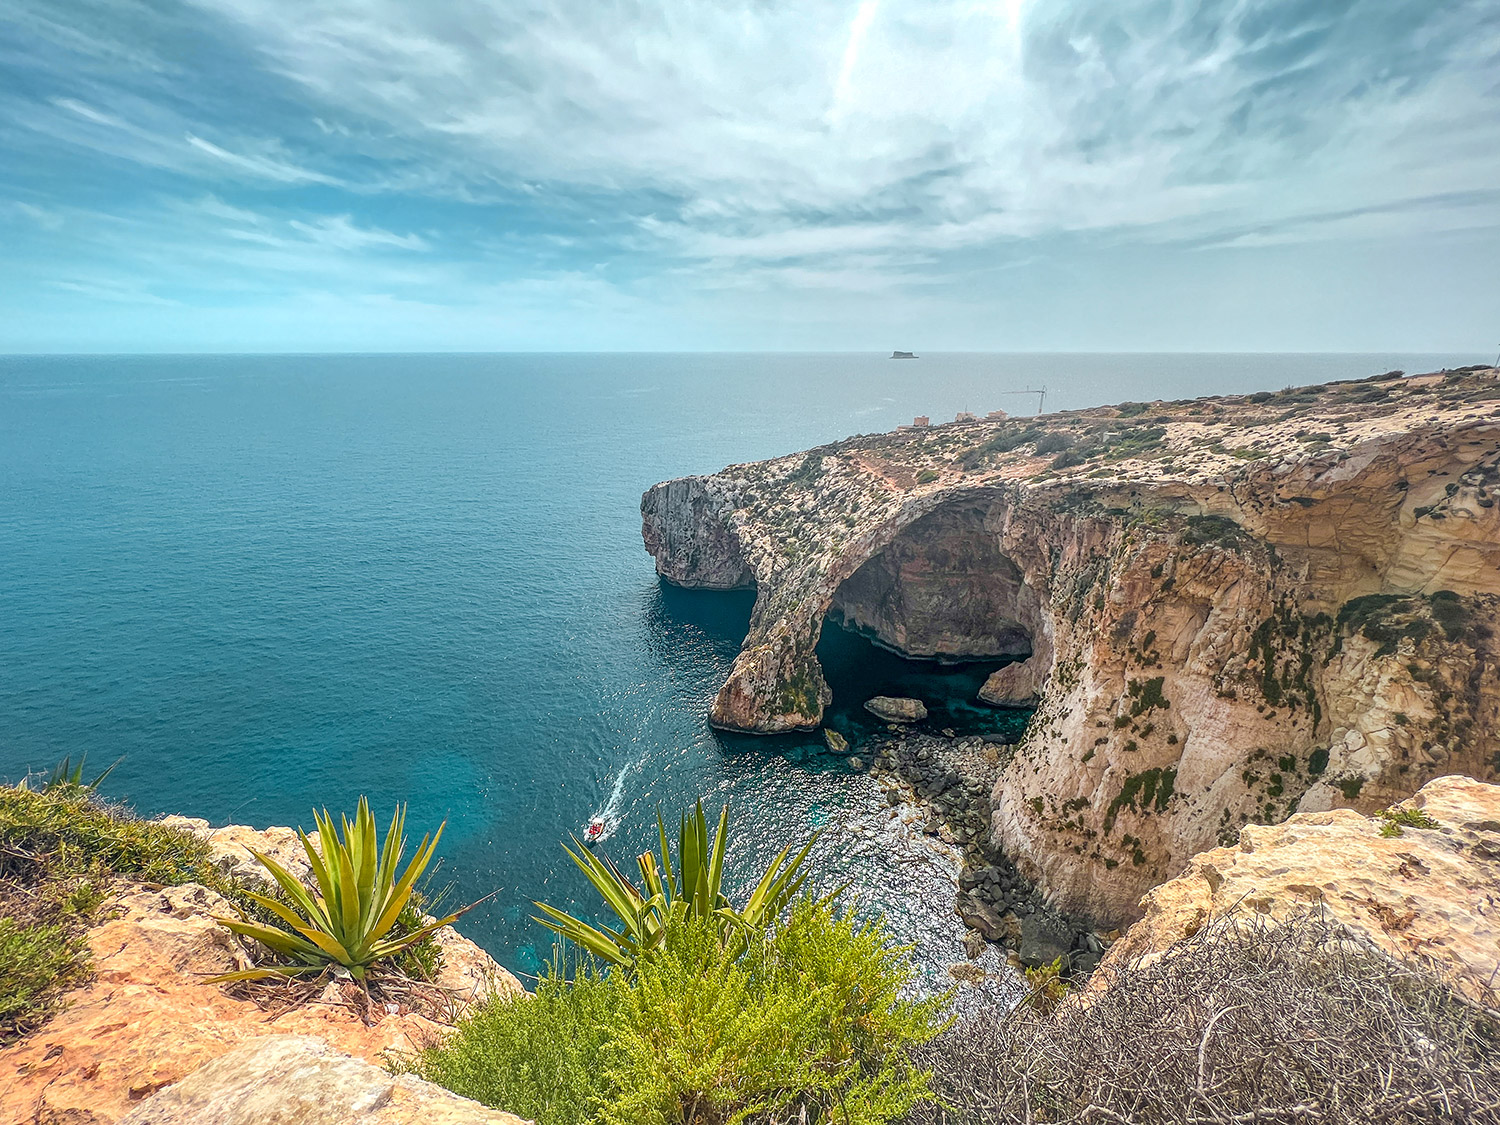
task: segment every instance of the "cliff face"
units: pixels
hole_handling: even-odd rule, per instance
[[[1500,718],[1495,640],[1488,625],[1500,603],[1500,518],[1491,491],[1500,480],[1500,386],[1489,372],[1424,384],[1398,379],[1253,396],[1124,407],[859,437],[801,454],[656,486],[643,499],[644,537],[662,575],[688,586],[756,585],[757,602],[743,650],[712,708],[715,724],[766,733],[817,726],[830,697],[813,649],[829,613],[909,655],[943,658],[1033,654],[1028,664],[1042,684],[1037,715],[992,792],[994,841],[1063,908],[1112,924],[1134,917],[1143,891],[1180,871],[1193,853],[1234,838],[1244,823],[1275,823],[1297,809],[1381,808],[1443,772],[1495,777],[1500,759],[1484,735]]]

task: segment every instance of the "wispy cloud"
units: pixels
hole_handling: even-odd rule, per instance
[[[190,133],[184,138],[191,147],[252,176],[290,184],[305,183],[338,184],[335,178],[301,168],[284,161],[264,156],[245,155],[228,151],[209,141]]]
[[[361,228],[355,225],[349,215],[326,217],[313,222],[292,220],[289,225],[315,242],[345,250],[355,250],[373,247],[389,247],[407,250],[422,251],[429,249],[429,244],[416,234],[399,235],[376,228]]]
[[[529,279],[590,278],[592,295],[654,293],[662,310],[700,309],[704,293],[807,293],[797,315],[859,325],[858,305],[834,295],[929,295],[947,285],[955,310],[1013,301],[1023,275],[1058,292],[1107,267],[1121,278],[1215,269],[1251,253],[1269,271],[1302,246],[1307,270],[1335,248],[1391,247],[1392,261],[1411,254],[1414,239],[1500,238],[1500,90],[1500,10],[1488,0],[1261,0],[995,0],[642,0],[638,3],[364,0],[195,0],[171,10],[99,0],[15,0],[9,82],[0,94],[0,191],[51,216],[16,253],[39,282],[80,262],[161,269],[164,293],[177,284],[272,291],[301,269],[328,291],[377,292],[402,302],[463,305],[486,285],[520,286]],[[217,283],[200,262],[227,271]]]

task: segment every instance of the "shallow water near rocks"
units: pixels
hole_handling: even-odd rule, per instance
[[[0,779],[87,752],[92,767],[123,759],[104,789],[148,815],[173,812],[256,825],[310,823],[313,804],[348,810],[365,793],[383,818],[402,800],[416,832],[447,819],[438,882],[452,881],[451,902],[499,891],[462,926],[511,969],[534,972],[549,955],[550,936],[529,919],[535,898],[576,910],[593,906],[559,845],[601,811],[616,829],[604,848],[622,863],[652,842],[657,807],[670,818],[694,797],[731,804],[737,829],[731,876],[741,880],[785,844],[825,828],[814,861],[820,887],[852,879],[851,897],[864,911],[881,914],[935,976],[959,956],[950,869],[923,837],[894,827],[876,784],[810,737],[764,740],[716,735],[706,710],[744,635],[750,598],[662,586],[640,544],[638,499],[652,483],[965,409],[1015,408],[1031,399],[1005,393],[1046,382],[1050,407],[1259,389],[1470,362],[1455,356],[931,356],[901,364],[876,355],[685,355],[0,357]],[[913,667],[833,629],[825,642],[836,699],[829,721],[860,745],[879,731],[859,705],[877,691],[920,694],[935,709],[928,728],[1018,721],[971,704],[983,667]]]

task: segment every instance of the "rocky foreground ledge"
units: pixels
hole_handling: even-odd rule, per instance
[[[0,1052],[0,1121],[29,1125],[423,1125],[526,1125],[513,1115],[491,1110],[408,1075],[394,1076],[382,1065],[386,1050],[411,1050],[448,1033],[448,1026],[407,1013],[389,1013],[369,1028],[342,1004],[320,1002],[275,1018],[202,979],[242,964],[245,952],[208,915],[227,906],[200,885],[159,889],[138,885],[120,888],[114,917],[89,932],[97,977],[67,997],[67,1007],[32,1035]],[[1146,916],[1113,945],[1090,986],[1106,990],[1122,968],[1194,948],[1178,944],[1215,919],[1236,912],[1278,921],[1320,907],[1359,940],[1430,966],[1471,998],[1494,1009],[1500,973],[1500,787],[1459,776],[1433,780],[1401,806],[1373,819],[1347,809],[1295,815],[1279,826],[1246,826],[1235,845],[1196,856],[1187,873],[1148,896]],[[464,997],[520,992],[518,982],[475,947],[450,930],[444,934],[445,983]],[[245,865],[248,846],[296,858],[291,830],[218,829],[179,818],[205,835],[227,870]]]
[[[1409,796],[1438,774],[1500,777],[1500,646],[1491,627],[1500,606],[1500,372],[1479,369],[1175,402],[1137,403],[1016,420],[971,422],[850,438],[803,453],[656,485],[642,498],[643,536],[662,577],[688,587],[757,590],[748,637],[711,710],[719,727],[765,733],[817,727],[831,696],[814,651],[826,618],[842,621],[915,658],[1025,658],[985,689],[990,702],[1039,704],[1027,733],[988,794],[993,842],[1062,909],[1112,927],[1137,918],[1142,893],[1183,870],[1194,853],[1237,840],[1241,826],[1345,807],[1366,814]]]
[[[119,886],[87,936],[94,967],[94,979],[66,996],[64,1008],[35,1033],[0,1051],[0,1122],[42,1125],[106,1125],[126,1118],[135,1125],[291,1122],[307,1125],[394,1125],[399,1122],[524,1124],[410,1077],[394,1078],[382,1067],[388,1052],[411,1052],[445,1037],[450,1026],[409,1010],[386,1011],[370,1026],[337,994],[277,1016],[205,979],[251,966],[246,949],[211,916],[234,914],[229,902],[198,883],[164,888],[136,883]],[[307,874],[306,859],[294,830],[274,827],[263,831],[236,825],[213,829],[203,820],[170,816],[165,822],[201,835],[224,871],[252,881],[264,878],[249,849],[265,852],[299,876]],[[521,983],[477,946],[447,926],[438,933],[443,965],[435,982],[455,998],[455,1014],[492,993],[519,994]]]

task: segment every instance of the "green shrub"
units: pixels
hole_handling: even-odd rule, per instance
[[[96,791],[118,765],[118,760],[96,776],[92,782],[83,781],[87,755],[83,754],[75,765],[71,763],[71,755],[64,757],[54,768],[41,785],[42,792],[51,792],[66,789],[74,789]],[[23,779],[18,788],[26,789],[29,785],[27,779]]]
[[[936,1034],[939,1000],[905,1001],[914,972],[903,950],[892,948],[882,926],[858,922],[825,902],[803,898],[786,920],[736,952],[709,919],[686,918],[671,927],[654,955],[637,963],[632,973],[583,971],[571,982],[555,975],[543,978],[533,999],[494,999],[461,1023],[455,1037],[415,1059],[410,1069],[458,1093],[549,1125],[726,1125],[751,1118],[856,1125],[879,1125],[899,1118],[926,1094],[926,1075],[909,1065],[908,1051]]]
[[[224,879],[208,862],[208,846],[189,833],[132,817],[120,808],[103,804],[88,785],[72,782],[74,770],[63,770],[60,782],[40,791],[0,786],[0,968],[0,1044],[35,1028],[57,1007],[63,993],[89,976],[88,948],[82,936],[113,880],[119,876],[168,885],[198,880],[224,890]]]
[[[1248,542],[1250,537],[1243,527],[1233,519],[1216,515],[1188,516],[1182,539],[1183,544],[1191,546],[1219,546],[1234,549]]]
[[[1411,827],[1423,829],[1437,829],[1441,824],[1419,809],[1389,807],[1378,812],[1378,816],[1381,821],[1380,835],[1389,838],[1402,836],[1404,827]]]
[[[17,788],[0,788],[0,846],[47,858],[52,876],[79,875],[101,866],[110,875],[127,875],[142,881],[173,885],[210,878],[221,881],[209,861],[209,846],[190,833],[155,822],[134,818],[119,808],[101,803],[85,788],[65,787],[48,792],[33,792]]]
[[[593,1120],[613,1087],[601,1070],[601,1056],[618,1011],[619,999],[615,984],[584,968],[572,982],[555,970],[540,979],[534,995],[512,998],[494,997],[462,1020],[457,1034],[444,1046],[427,1050],[406,1065],[416,1073],[451,1090],[492,1107],[500,1107],[541,1125],[578,1125]]]
[[[1039,1013],[1046,1014],[1055,1010],[1061,1003],[1069,991],[1069,983],[1063,976],[1063,964],[1061,956],[1049,964],[1025,968],[1025,980],[1029,990],[1024,1002]]]
[[[26,926],[16,918],[0,916],[0,1044],[53,1009],[61,992],[87,977],[86,949],[80,937],[60,923]]]
[[[721,890],[728,835],[729,806],[725,805],[711,839],[700,800],[693,813],[681,815],[675,868],[664,823],[658,813],[660,860],[650,850],[636,857],[642,885],[633,885],[612,859],[592,852],[574,838],[575,850],[563,847],[618,920],[619,930],[595,926],[544,903],[535,903],[544,916],[533,918],[591,955],[627,969],[657,948],[674,924],[687,920],[711,923],[724,941],[741,941],[745,934],[764,934],[799,893],[808,876],[801,868],[817,838],[816,834],[793,856],[789,845],[770,863],[738,909]]]
[[[1061,431],[1050,431],[1044,433],[1036,439],[1034,448],[1038,455],[1061,452],[1072,448],[1076,440],[1068,433]]]

